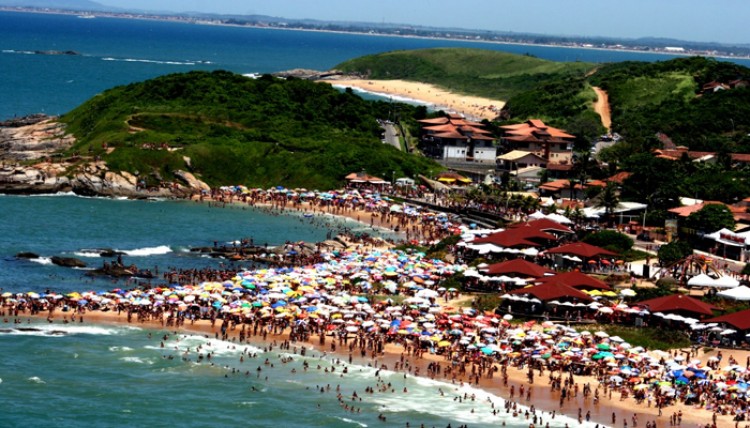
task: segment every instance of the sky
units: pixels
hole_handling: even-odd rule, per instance
[[[470,0],[209,0],[96,0],[101,4],[134,9],[182,12],[194,11],[213,13],[256,14],[288,18],[305,18],[340,21],[379,22],[542,34],[568,36],[599,36],[623,38],[662,37],[691,41],[750,44],[750,32],[747,28],[750,15],[750,1],[742,0]]]

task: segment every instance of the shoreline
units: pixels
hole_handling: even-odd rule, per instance
[[[632,418],[636,416],[642,427],[647,422],[656,421],[659,427],[667,426],[670,414],[682,412],[682,424],[674,426],[704,428],[710,425],[710,415],[682,404],[674,404],[666,408],[663,416],[659,416],[655,407],[635,403],[633,397],[622,398],[620,393],[601,392],[599,402],[595,404],[593,399],[573,391],[560,406],[560,393],[552,389],[548,379],[548,369],[543,375],[535,376],[536,382],[529,384],[526,370],[509,365],[507,369],[508,383],[503,385],[500,364],[494,364],[498,369],[494,377],[481,376],[478,383],[470,381],[471,375],[428,375],[430,363],[446,364],[448,360],[444,357],[427,353],[418,356],[396,343],[386,343],[383,353],[375,355],[369,351],[366,357],[359,357],[356,346],[351,353],[342,346],[331,349],[331,343],[338,343],[335,337],[327,336],[324,343],[320,343],[319,335],[311,335],[308,340],[290,341],[290,330],[286,329],[279,333],[269,333],[267,337],[253,335],[250,327],[244,343],[239,341],[240,332],[233,327],[227,330],[226,340],[220,337],[221,325],[212,326],[210,320],[204,319],[179,326],[166,326],[156,320],[136,320],[129,323],[126,313],[89,311],[80,316],[85,321],[68,321],[68,316],[55,311],[50,322],[47,314],[42,313],[34,315],[23,313],[14,318],[20,321],[17,325],[26,325],[21,319],[47,320],[52,325],[60,323],[75,325],[103,325],[136,327],[173,334],[201,335],[207,338],[264,348],[271,346],[276,350],[282,351],[279,345],[286,343],[318,353],[345,361],[350,357],[354,363],[446,383],[457,388],[469,386],[497,396],[508,402],[528,408],[534,406],[537,414],[541,414],[542,422],[558,416],[569,417],[574,424],[580,409],[583,415],[590,411],[590,422],[585,421],[580,426],[620,427],[625,419],[630,427]],[[575,375],[576,386],[591,385],[592,390],[602,391],[602,387],[594,376]],[[717,420],[718,426],[733,426],[731,416],[719,416]],[[522,386],[531,391],[530,399],[519,394]],[[518,412],[518,421],[523,422],[523,411]],[[555,372],[564,379],[568,374]],[[453,304],[455,300],[445,304]]]
[[[326,83],[336,88],[352,88],[355,92],[358,91],[384,97],[395,98],[397,102],[418,103],[434,110],[444,110],[448,112],[461,114],[468,118],[476,120],[494,120],[499,115],[500,111],[505,105],[505,101],[452,92],[448,90],[431,84],[404,80],[385,80],[345,78],[341,79],[329,79],[315,80],[319,83]]]
[[[636,48],[620,49],[610,47],[574,46],[559,44],[482,40],[442,37],[435,37],[361,32],[298,28],[287,28],[256,25],[245,25],[208,22],[199,20],[173,19],[169,18],[187,18],[186,16],[176,15],[165,15],[161,17],[156,15],[138,16],[134,13],[126,13],[122,15],[115,12],[78,10],[80,11],[20,9],[10,7],[0,8],[0,12],[25,13],[76,16],[86,12],[98,18],[131,19],[149,21],[156,21],[195,25],[218,26],[267,30],[296,31],[317,32],[339,34],[347,34],[374,37],[386,37],[405,38],[425,40],[435,40],[481,44],[480,43],[518,46],[526,46],[592,50],[610,52],[624,52],[670,56],[681,58],[696,56],[729,60],[750,60],[750,55],[743,56],[721,55],[710,55],[706,53],[688,52],[644,51]],[[689,44],[689,41],[682,41]]]

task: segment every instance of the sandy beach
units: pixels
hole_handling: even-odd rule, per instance
[[[598,390],[600,398],[597,404],[591,396],[586,397],[581,393],[572,394],[560,405],[560,392],[552,389],[549,382],[549,370],[535,377],[535,383],[529,384],[526,370],[507,366],[508,383],[504,385],[499,365],[498,370],[492,377],[482,376],[476,386],[524,406],[535,406],[537,412],[541,412],[542,421],[549,420],[552,416],[551,412],[576,418],[580,411],[583,415],[590,411],[591,421],[609,427],[644,426],[647,421],[656,422],[658,427],[670,426],[669,416],[682,412],[682,424],[675,426],[686,427],[705,427],[710,425],[712,414],[705,410],[677,403],[664,409],[660,417],[658,409],[650,403],[637,404],[632,397],[623,397],[619,391],[611,388],[607,392],[594,376],[575,376],[576,391],[588,383],[593,390]],[[397,344],[387,344],[382,354],[360,358],[341,347],[332,350],[331,343],[336,341],[331,337],[327,337],[322,345],[318,335],[314,335],[306,342],[293,342],[295,348],[305,346],[337,355],[343,360],[351,355],[358,364],[371,364],[376,367],[386,366],[391,370],[428,377],[430,363],[450,364],[445,357],[427,353],[417,355]],[[129,322],[127,313],[88,311],[82,315],[85,321],[79,321],[77,316],[75,322],[102,324],[135,325],[151,329],[203,335],[214,337],[221,334],[220,321],[213,327],[210,320],[200,320],[177,327],[166,327],[159,320],[139,321],[134,318]],[[244,343],[262,347],[280,344],[290,340],[289,329],[277,334],[270,334],[265,338],[248,333]],[[467,375],[456,374],[454,379],[443,375],[429,376],[430,378],[456,384],[473,383]],[[750,357],[750,351],[733,350],[725,353],[741,362]],[[71,315],[56,311],[52,318],[52,323],[67,323]],[[731,415],[717,417],[717,426],[722,427],[734,426]],[[229,329],[227,340],[239,342],[239,329]],[[443,304],[459,306],[472,298],[464,295],[461,299],[448,301]],[[709,353],[698,351],[697,358],[705,362],[712,356],[716,356],[716,350]],[[530,397],[518,394],[522,387],[532,391]],[[48,314],[42,313],[33,318],[46,318]],[[30,318],[25,314],[19,314],[19,319]],[[637,417],[638,425],[633,425],[633,416]],[[675,350],[678,354],[684,350]]]
[[[637,426],[645,426],[646,422],[655,422],[658,427],[670,426],[670,417],[678,412],[682,414],[681,427],[705,427],[711,424],[713,412],[701,407],[693,407],[678,403],[664,408],[662,416],[652,401],[637,403],[632,396],[624,397],[618,388],[607,388],[594,376],[576,375],[568,397],[562,401],[560,389],[552,389],[549,369],[541,373],[534,369],[534,381],[531,385],[527,379],[528,370],[523,367],[507,366],[507,383],[503,382],[502,366],[495,362],[497,370],[477,379],[472,377],[470,363],[464,375],[455,370],[451,373],[441,373],[430,376],[430,363],[438,363],[443,367],[451,366],[451,362],[447,355],[432,354],[428,352],[417,353],[396,343],[385,343],[384,353],[375,355],[369,352],[367,356],[358,358],[354,354],[354,363],[377,366],[385,365],[390,369],[456,384],[467,383],[477,386],[488,392],[525,406],[534,406],[544,421],[548,421],[553,411],[574,418],[589,413],[592,422],[607,426],[623,427],[626,420],[628,426],[633,427],[633,416],[639,422]],[[160,320],[139,321],[135,316],[129,320],[126,312],[89,310],[83,314],[84,323],[112,323],[206,335],[213,337],[221,333],[221,319],[213,326],[210,320],[196,320],[193,324],[189,321],[179,327],[167,326]],[[386,220],[366,210],[349,208],[332,212],[327,209],[307,204],[281,206],[266,202],[267,207],[313,213],[317,215],[337,215],[349,217],[372,227],[394,228],[396,224],[392,218]],[[245,337],[245,343],[262,346],[290,341],[290,328],[264,337],[250,334]],[[316,351],[332,352],[333,337],[326,337],[323,344],[318,333],[314,333],[308,339],[305,346],[314,347]],[[437,300],[444,307],[460,308],[472,305],[473,295],[464,295],[459,298],[445,301]],[[723,350],[725,359],[732,357],[742,364],[750,357],[750,351]],[[706,363],[708,358],[718,356],[718,350],[707,352],[699,348],[696,355],[688,356],[688,361],[697,358]],[[416,222],[409,225],[414,239],[427,239],[426,231]],[[71,312],[65,313],[56,310],[52,316],[52,324],[70,322]],[[734,426],[731,415],[717,416],[717,427]],[[579,392],[586,384],[598,393],[599,399],[596,403],[592,395],[585,396]],[[239,342],[240,327],[228,330],[228,340]],[[336,351],[343,361],[350,355],[345,346],[337,346]],[[29,317],[28,312],[20,312],[16,318],[22,323]],[[552,374],[557,378],[567,379],[569,374],[556,371]],[[519,397],[522,386],[527,391],[532,390],[530,397]],[[673,350],[674,356],[691,350]],[[49,314],[42,312],[36,316],[43,320]],[[595,331],[597,327],[586,325],[589,330]],[[229,204],[239,204],[242,202],[229,200]],[[293,345],[297,347],[304,345],[298,341]],[[5,323],[11,322],[11,317],[7,317]],[[353,249],[363,247],[354,244]]]
[[[404,99],[418,101],[433,109],[462,114],[466,117],[475,120],[487,119],[491,120],[497,117],[499,111],[505,105],[504,101],[456,93],[430,84],[401,80],[341,79],[343,80],[325,80],[321,81],[335,86],[344,88],[349,87],[384,96],[395,97],[394,102]]]

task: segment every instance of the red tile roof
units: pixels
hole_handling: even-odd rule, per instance
[[[713,315],[712,310],[717,308],[715,306],[701,301],[692,297],[680,294],[671,295],[642,301],[637,303],[638,306],[647,306],[652,313],[657,312],[669,313],[670,312],[687,312],[702,315]]]
[[[546,134],[556,138],[574,139],[575,136],[568,134],[563,130],[548,126],[540,120],[532,119],[524,123],[520,124],[502,126],[501,128],[511,135],[532,135],[534,132]]]
[[[670,212],[676,214],[681,217],[687,217],[691,214],[700,210],[707,205],[714,204],[719,204],[726,205],[721,202],[717,201],[704,201],[703,203],[686,206],[677,207],[667,210]]]
[[[456,131],[449,131],[445,132],[442,132],[434,134],[433,135],[434,137],[443,138],[457,139],[468,140],[468,137],[465,136],[461,134]]]
[[[508,227],[512,229],[531,228],[533,229],[547,232],[552,231],[566,233],[573,233],[573,230],[566,226],[562,224],[546,218],[539,219],[526,222],[517,223]]]
[[[537,247],[542,246],[534,240],[540,240],[555,241],[557,238],[553,235],[537,230],[530,230],[508,229],[503,231],[491,234],[483,238],[475,239],[473,242],[478,244],[489,243],[502,247],[509,248],[520,248]]]
[[[621,171],[606,179],[605,181],[610,182],[618,183],[619,184],[623,184],[625,180],[627,180],[632,174],[632,173],[625,171]]]
[[[730,325],[734,327],[739,330],[744,331],[750,329],[750,309],[739,311],[734,313],[721,316],[705,320],[704,322],[711,323],[725,323]]]
[[[563,299],[568,300],[577,300],[583,302],[591,302],[593,299],[585,293],[569,286],[559,284],[545,283],[545,284],[524,288],[514,290],[509,292],[509,294],[523,295],[526,294],[533,296],[544,302]]]
[[[419,123],[428,124],[444,124],[449,123],[449,119],[446,117],[439,117],[435,118],[418,120]]]
[[[572,271],[570,272],[562,273],[552,276],[547,276],[540,279],[539,282],[544,283],[554,283],[566,285],[578,289],[593,289],[608,290],[612,289],[609,285],[602,281],[590,276],[577,271]]]
[[[574,242],[576,243],[571,243],[547,250],[546,253],[553,254],[569,254],[588,259],[604,256],[617,256],[617,254],[611,251],[592,245],[582,242]]]
[[[523,259],[519,258],[493,264],[487,268],[487,275],[503,275],[540,278],[545,276],[545,274],[554,273],[554,271]]]

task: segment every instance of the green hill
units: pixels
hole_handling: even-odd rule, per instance
[[[500,117],[503,121],[518,122],[537,117],[554,126],[561,127],[578,136],[584,145],[603,131],[599,117],[592,109],[596,96],[591,87],[599,86],[609,93],[613,131],[625,136],[628,144],[619,146],[612,160],[622,159],[630,153],[650,150],[660,144],[654,135],[661,131],[678,144],[696,150],[720,150],[750,153],[750,90],[746,87],[704,94],[699,90],[708,82],[726,83],[738,79],[750,79],[750,69],[731,62],[699,57],[689,57],[657,62],[623,62],[597,65],[585,63],[563,63],[543,60],[533,57],[486,50],[459,48],[440,48],[408,51],[398,51],[366,56],[345,62],[335,67],[345,72],[358,73],[372,79],[399,79],[429,83],[457,92],[505,100],[506,104]]]
[[[430,83],[458,93],[462,93],[507,101],[502,119],[519,122],[531,118],[539,118],[554,126],[564,127],[577,134],[584,134],[589,137],[599,134],[603,130],[592,106],[596,96],[586,81],[586,76],[596,68],[594,64],[579,62],[557,62],[540,59],[535,57],[488,50],[460,48],[437,48],[431,49],[390,52],[362,57],[339,64],[336,68],[348,73],[357,73],[372,79],[398,79]]]
[[[91,99],[61,118],[78,140],[71,152],[101,156],[111,170],[134,172],[148,180],[171,179],[173,170],[189,170],[211,185],[244,184],[251,186],[282,185],[326,189],[341,185],[347,172],[365,170],[374,175],[411,176],[440,168],[427,159],[403,153],[381,142],[377,118],[386,118],[391,104],[379,102],[368,102],[349,92],[341,92],[328,85],[295,79],[284,80],[266,76],[256,80],[224,71],[174,74],[111,89]],[[413,115],[414,107],[402,105],[400,112],[406,118]]]
[[[630,144],[629,151],[647,150],[659,144],[653,136],[659,131],[670,137],[675,144],[687,146],[694,150],[750,152],[750,142],[746,136],[750,130],[750,92],[747,87],[742,87],[701,94],[703,85],[710,82],[728,83],[738,79],[750,79],[750,69],[734,63],[701,57],[692,57],[652,63],[636,62],[606,64],[590,77],[590,83],[601,87],[609,93],[614,130],[626,136]]]
[[[449,89],[456,92],[503,100],[533,88],[544,82],[554,79],[582,76],[594,68],[593,64],[577,62],[573,63],[556,62],[539,59],[534,57],[480,49],[456,48],[436,48],[420,50],[397,51],[365,56],[347,61],[334,67],[348,73],[358,73],[373,79],[401,79],[429,83]]]

